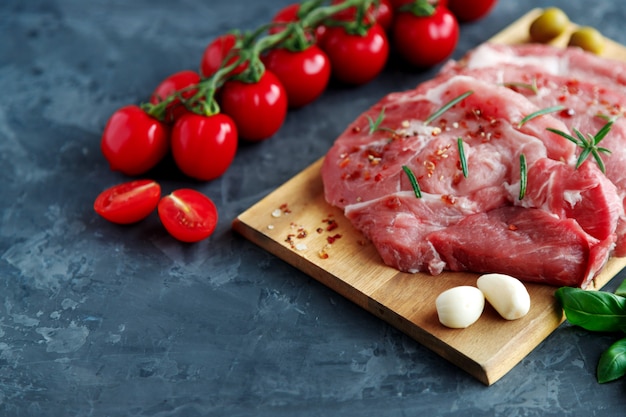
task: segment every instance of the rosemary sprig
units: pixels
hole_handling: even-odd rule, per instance
[[[505,87],[512,88],[510,87],[524,88],[529,90],[533,92],[534,94],[538,94],[538,90],[537,83],[535,78],[533,78],[532,83],[532,84],[520,82],[506,82],[502,84]]]
[[[580,167],[590,154],[592,155],[602,172],[605,173],[605,166],[600,154],[600,153],[611,154],[609,149],[597,146],[600,142],[609,132],[615,120],[611,119],[594,135],[590,134],[584,135],[576,128],[572,128],[572,130],[576,136],[576,137],[557,129],[547,128],[548,131],[559,135],[569,140],[574,143],[582,149],[577,161],[576,168]]]
[[[461,166],[464,177],[467,178],[468,176],[468,166],[466,157],[464,152],[463,141],[463,140],[460,136],[457,140],[458,149]]]
[[[523,199],[525,195],[527,186],[527,166],[525,154],[521,153],[523,154],[520,154],[520,183],[519,200]]]
[[[408,166],[404,165],[402,167],[403,170],[406,174],[411,184],[415,194],[416,198],[421,198],[422,196],[420,187],[414,174]]]
[[[393,133],[395,131],[389,128],[380,126],[384,119],[385,115],[385,107],[382,107],[380,112],[375,121],[368,115],[366,116],[368,121],[369,128],[368,132],[370,135],[378,131],[388,131]]]
[[[435,120],[445,113],[446,111],[472,94],[473,94],[473,90],[468,90],[468,91],[458,96],[445,104],[435,112],[428,117],[424,122],[424,125],[428,125]]]
[[[525,117],[519,122],[518,127],[519,128],[520,128],[527,122],[533,119],[541,116],[544,115],[563,110],[565,109],[565,107],[561,105],[556,105],[558,106],[553,106],[541,109],[530,114]]]

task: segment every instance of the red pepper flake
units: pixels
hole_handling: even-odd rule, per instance
[[[456,197],[452,195],[446,194],[447,195],[442,195],[441,198],[446,204],[450,205],[454,205],[456,202]]]
[[[340,234],[336,234],[333,236],[329,236],[327,237],[327,241],[329,244],[333,244],[336,240],[342,237],[342,235]]]
[[[307,237],[308,235],[308,233],[304,228],[300,227],[302,228],[298,228],[296,237],[299,239],[303,239]]]
[[[319,226],[316,230],[317,233],[319,234],[323,233],[324,229],[320,227]]]
[[[323,221],[326,223],[327,223],[326,231],[331,231],[339,227],[338,223],[333,219],[327,219]]]
[[[280,205],[279,208],[280,209],[286,214],[291,213],[291,210],[289,208],[287,203],[284,203]]]
[[[518,227],[516,225],[510,224],[508,227],[509,230],[514,231],[518,230]]]
[[[327,259],[329,258],[329,254],[326,252],[325,247],[318,252],[318,256],[322,259]]]

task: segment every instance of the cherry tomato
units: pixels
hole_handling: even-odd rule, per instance
[[[387,31],[391,26],[393,18],[393,7],[390,0],[380,0],[379,5],[373,4],[368,8],[366,19],[366,23],[370,23],[375,22],[381,25]],[[339,20],[352,21],[356,19],[357,8],[355,7],[350,7],[334,15],[333,18]],[[331,4],[341,4],[346,0],[332,0]]]
[[[225,172],[232,162],[236,153],[237,145],[237,131],[234,123],[230,117],[221,113],[210,116],[204,116],[189,112],[178,119],[172,129],[171,140],[172,155],[176,164],[183,173],[198,180],[207,181],[217,178]]]
[[[143,174],[155,166],[165,155],[169,148],[169,130],[165,124],[150,116],[137,105],[128,105],[117,110],[110,118],[105,126],[101,140],[101,150],[108,162],[111,169],[132,176]]]
[[[293,108],[298,108],[310,103],[320,96],[327,87],[331,72],[330,61],[326,54],[317,45],[312,45],[304,50],[295,52],[284,48],[271,49],[262,59],[266,68],[276,75],[285,89],[287,97],[288,107]]]
[[[372,80],[384,69],[389,53],[389,42],[383,28],[378,24],[373,24],[364,36],[347,33],[344,28],[340,26],[328,27],[320,46],[327,54],[330,60],[332,75],[335,79],[348,84],[359,85],[364,84]]]
[[[247,83],[236,80],[232,80],[225,83],[221,90],[220,99],[222,111],[233,119],[240,137],[250,141],[260,141],[268,138],[277,132],[284,122],[287,111],[287,98],[285,90],[277,77],[270,70],[265,70],[259,81],[255,83]]]
[[[217,223],[218,217],[217,209],[213,201],[203,194],[193,189],[178,189],[161,199],[158,203],[157,211],[161,221],[168,233],[178,240],[191,243],[200,241],[210,236],[214,231]]]
[[[237,41],[237,35],[230,33],[218,37],[208,44],[203,54],[200,65],[200,73],[205,77],[209,77],[218,71],[221,67],[234,64],[238,58],[236,49],[234,49]],[[229,74],[235,75],[241,73],[247,68],[248,64],[247,62],[243,62],[234,68]],[[224,62],[229,55],[232,56],[225,62]]]
[[[155,89],[150,98],[150,103],[156,105],[175,93],[181,91],[181,96],[186,99],[192,97],[198,90],[190,88],[200,82],[200,77],[197,72],[190,70],[184,70],[171,75],[161,82]],[[167,105],[165,115],[165,120],[169,122],[173,121],[188,111],[178,98]]]
[[[285,23],[289,23],[299,21],[298,15],[300,8],[300,3],[295,3],[284,7],[276,13],[272,19],[272,23],[276,24]],[[319,42],[326,30],[325,26],[321,25],[316,27],[313,34],[315,35],[315,40]],[[273,34],[278,33],[282,30],[284,30],[280,25],[276,25],[268,28],[268,33]]]
[[[376,22],[382,26],[386,31],[390,30],[393,20],[393,7],[390,0],[380,0],[380,2],[373,12]]]
[[[468,22],[480,19],[486,16],[493,8],[496,4],[498,0],[475,0],[471,1],[465,0],[447,0],[447,7],[457,18],[460,22]]]
[[[408,10],[396,14],[392,30],[394,46],[401,56],[410,63],[418,67],[430,67],[442,62],[452,54],[458,42],[459,34],[459,26],[457,20],[446,8],[440,6],[435,8],[434,14],[427,16],[417,16]]]
[[[111,222],[119,224],[129,224],[137,222],[145,218],[156,209],[161,196],[161,189],[159,184],[152,180],[143,179],[128,182],[116,185],[105,190],[99,194],[94,203],[94,210],[102,217]]]

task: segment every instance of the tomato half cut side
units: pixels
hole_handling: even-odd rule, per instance
[[[159,217],[166,230],[175,238],[180,241],[190,243],[197,242],[209,237],[213,232],[217,224],[218,216],[217,209],[212,200],[205,195],[195,190],[182,188],[174,191],[160,200],[157,208]]]
[[[156,209],[161,196],[161,188],[159,184],[152,180],[142,179],[123,183],[111,187],[101,192],[96,199],[94,203],[94,210],[102,217],[111,222],[119,224],[128,224],[135,223],[145,218]]]

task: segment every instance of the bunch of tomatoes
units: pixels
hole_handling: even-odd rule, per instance
[[[262,141],[274,135],[281,127],[289,110],[305,106],[318,98],[327,87],[331,77],[346,84],[362,85],[376,78],[385,66],[391,50],[416,67],[431,67],[447,59],[455,49],[459,35],[459,21],[477,20],[489,12],[496,0],[441,0],[306,0],[288,6],[277,12],[270,23],[250,32],[234,31],[221,35],[208,44],[200,60],[199,71],[186,70],[170,75],[157,86],[146,103],[126,106],[115,111],[106,124],[101,139],[101,150],[112,170],[134,177],[144,175],[157,165],[169,152],[180,171],[194,180],[208,181],[218,178],[229,168],[236,154],[239,140]],[[156,209],[165,229],[180,241],[195,242],[212,235],[217,222],[217,209],[208,197],[191,189],[180,189],[162,198],[159,184],[152,180],[134,180],[109,188],[100,194],[94,204],[95,211],[109,221],[124,224],[140,221]]]

